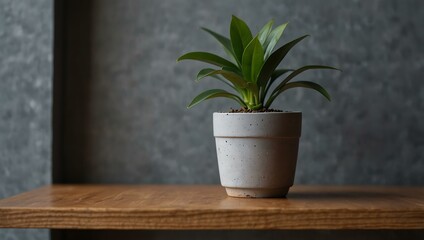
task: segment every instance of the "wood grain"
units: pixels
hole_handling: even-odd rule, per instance
[[[296,186],[292,188],[287,199],[244,199],[227,197],[223,188],[219,186],[185,185],[53,185],[31,191],[6,199],[0,200],[0,227],[5,228],[99,229],[266,229],[424,229],[424,187],[333,186]]]

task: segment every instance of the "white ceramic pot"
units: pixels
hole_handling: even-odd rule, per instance
[[[267,113],[213,113],[213,127],[216,144],[219,170],[221,183],[226,189],[228,195],[235,197],[282,197],[286,195],[289,189],[293,184],[297,160],[299,140],[301,133],[301,126],[302,116],[301,112],[271,112]]]

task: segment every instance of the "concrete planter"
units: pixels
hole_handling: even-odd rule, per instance
[[[268,113],[213,113],[213,120],[214,135],[216,140],[216,144],[221,184],[225,187],[228,195],[235,197],[282,197],[286,195],[289,189],[293,184],[297,159],[299,139],[301,134],[301,123],[302,117],[301,112],[272,112]]]

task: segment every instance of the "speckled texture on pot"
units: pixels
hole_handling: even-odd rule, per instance
[[[278,197],[285,196],[289,188],[293,185],[298,151],[299,140],[301,133],[301,124],[302,116],[300,112],[277,112],[273,113],[213,113],[213,120],[214,135],[216,140],[216,146],[221,184],[226,188],[228,195],[236,197]]]

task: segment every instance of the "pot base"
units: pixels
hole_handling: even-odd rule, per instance
[[[236,188],[226,187],[226,191],[228,196],[232,197],[247,198],[271,198],[284,197],[286,196],[288,192],[290,187],[282,188]]]

